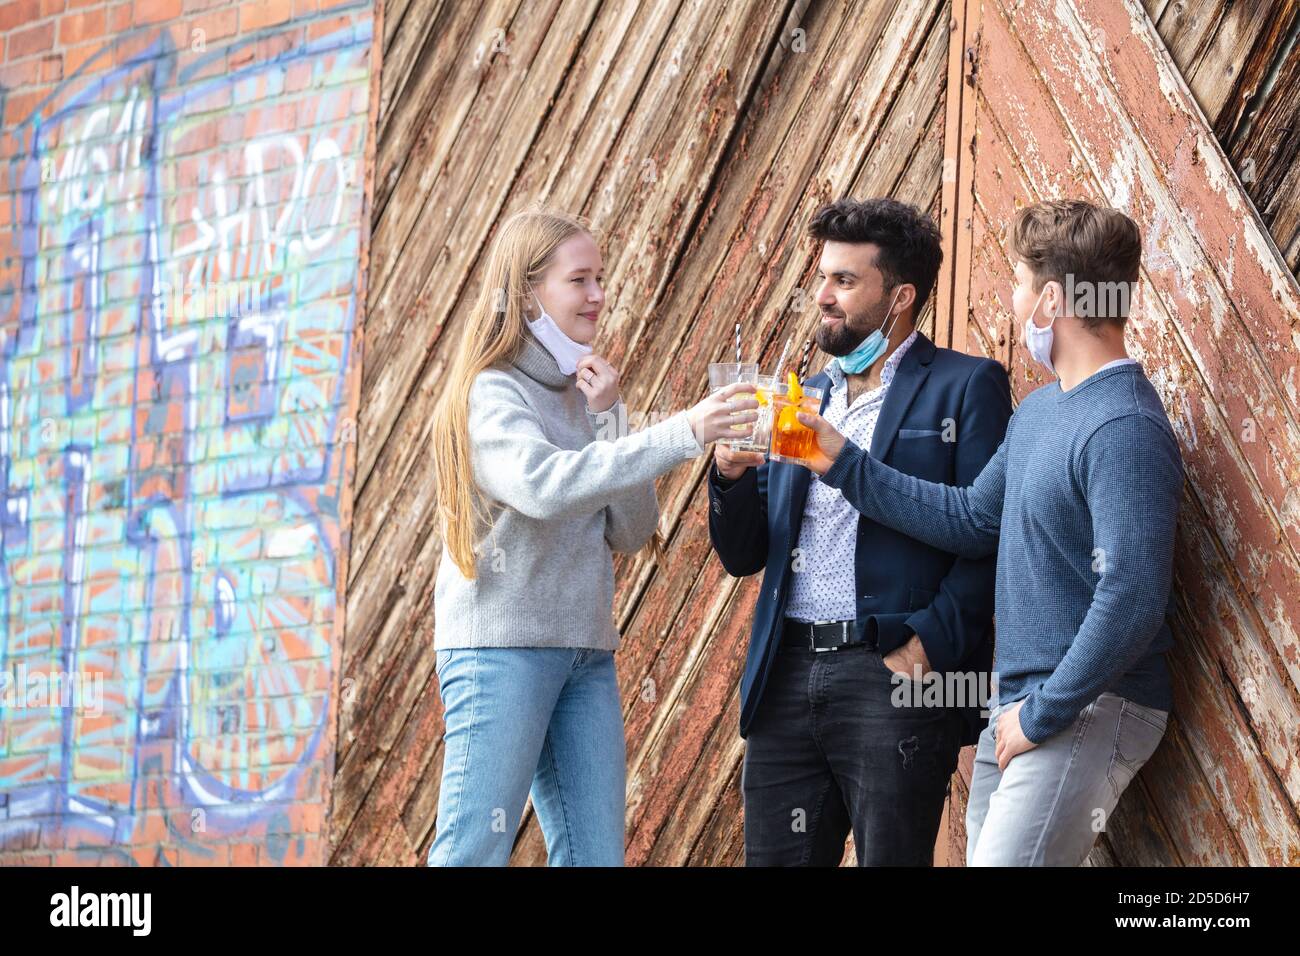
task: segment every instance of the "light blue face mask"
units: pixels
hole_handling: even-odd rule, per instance
[[[848,374],[859,374],[873,365],[884,352],[888,345],[888,334],[878,328],[871,333],[849,354],[834,359],[842,371]],[[891,314],[901,287],[895,291],[890,304]],[[897,318],[893,314],[890,323],[890,333]]]

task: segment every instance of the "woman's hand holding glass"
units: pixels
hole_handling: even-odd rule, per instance
[[[724,438],[738,438],[749,434],[753,430],[736,430],[734,426],[754,423],[757,419],[759,403],[755,397],[755,384],[751,382],[737,382],[723,388],[704,399],[687,411],[688,419],[697,440],[702,446]]]

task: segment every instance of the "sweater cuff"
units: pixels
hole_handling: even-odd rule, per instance
[[[821,481],[828,486],[834,488],[840,488],[853,467],[865,452],[850,439],[845,438],[845,444],[825,474],[821,477]]]
[[[1069,726],[1073,721],[1073,717],[1062,726],[1058,726],[1050,717],[1042,712],[1036,692],[1032,692],[1024,699],[1018,715],[1021,731],[1030,742],[1037,745]]]
[[[704,453],[705,449],[697,440],[689,421],[688,414],[685,410],[669,418],[665,423],[670,447],[686,460],[693,459]]]
[[[601,412],[592,411],[589,407],[584,407],[589,421],[598,440],[614,440],[627,434],[627,412],[621,396],[609,409]]]

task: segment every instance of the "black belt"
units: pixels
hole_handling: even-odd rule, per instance
[[[828,621],[806,622],[785,618],[781,646],[817,652],[832,651],[854,646],[865,646],[872,651],[878,646],[874,635],[868,636],[865,629],[860,636],[855,633],[855,621]]]

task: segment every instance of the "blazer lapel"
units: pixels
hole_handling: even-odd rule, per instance
[[[888,388],[873,434],[869,452],[873,458],[882,461],[886,458],[896,438],[901,422],[929,373],[929,366],[934,356],[936,349],[932,341],[918,331],[916,339],[903,357]]]

